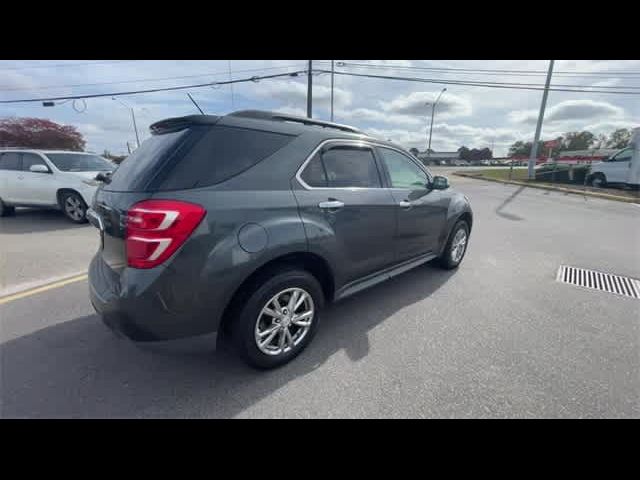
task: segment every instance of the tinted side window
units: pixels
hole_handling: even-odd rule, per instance
[[[39,156],[35,154],[31,153],[24,153],[22,159],[22,171],[28,171],[32,165],[46,165],[44,160]]]
[[[222,126],[214,126],[193,146],[175,166],[160,187],[161,190],[192,188],[220,183],[244,171],[270,156],[293,140],[293,136],[278,133]]]
[[[17,153],[10,152],[8,153],[4,153],[0,154],[0,170],[20,170],[21,162],[20,158],[21,154]]]
[[[315,155],[306,166],[301,175],[302,180],[311,187],[327,187],[328,185],[325,171],[320,155]]]
[[[425,189],[428,182],[428,178],[425,172],[410,159],[406,156],[394,150],[378,147],[390,176],[392,188]]]
[[[326,173],[329,187],[334,188],[366,187],[371,188],[381,187],[381,182],[379,174],[372,151],[368,148],[344,146],[330,148],[322,154],[322,158]]]

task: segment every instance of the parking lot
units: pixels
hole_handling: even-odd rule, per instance
[[[112,335],[93,313],[84,278],[0,304],[1,367],[0,416],[7,418],[66,417],[270,417],[410,418],[437,417],[640,417],[640,300],[555,282],[559,265],[571,265],[640,279],[640,206],[451,176],[451,184],[469,197],[476,217],[467,255],[458,271],[445,271],[426,265],[327,308],[317,337],[295,361],[275,371],[259,372],[244,366],[226,346],[212,355],[182,356],[141,351]],[[99,242],[94,227],[73,225],[57,212],[21,210],[14,217],[0,218],[0,297],[47,282],[84,272]],[[432,167],[435,172],[448,175],[454,168]]]

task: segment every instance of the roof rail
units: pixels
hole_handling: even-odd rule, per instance
[[[366,135],[364,132],[354,127],[337,123],[311,119],[309,118],[299,116],[283,114],[275,112],[256,110],[243,110],[228,114],[228,116],[240,117],[274,121],[280,121],[300,123],[306,125],[320,126],[326,128],[332,128],[351,133]]]

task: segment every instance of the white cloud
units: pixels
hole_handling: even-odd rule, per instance
[[[336,114],[341,120],[344,119],[355,122],[363,122],[386,123],[397,125],[411,125],[416,126],[425,124],[425,120],[424,116],[419,117],[415,116],[403,115],[395,114],[368,108],[357,108],[353,109],[345,109],[337,110]]]
[[[289,115],[301,116],[306,117],[306,110],[302,108],[298,107],[284,106],[285,107],[281,107],[274,109],[274,111]]]
[[[424,104],[434,102],[440,94],[440,91],[415,91],[405,95],[401,95],[388,102],[383,101],[379,102],[383,110],[394,113],[423,116],[430,114],[430,107]],[[472,109],[471,102],[466,98],[446,91],[441,97],[436,107],[436,112],[439,118],[443,119],[467,116],[471,115]]]
[[[297,81],[263,81],[258,84],[259,86],[255,88],[255,94],[261,97],[279,101],[291,106],[306,104],[307,96],[307,84]],[[313,98],[314,106],[325,106],[330,104],[331,90],[329,86],[315,84],[313,87]],[[349,105],[352,100],[352,95],[350,91],[339,88],[334,88],[334,107],[340,107]]]
[[[620,118],[624,117],[624,109],[620,107],[604,101],[599,101],[587,99],[570,100],[559,103],[546,110],[544,118],[545,124],[575,121],[583,122],[591,120],[609,119]],[[509,117],[512,122],[526,124],[536,124],[538,117],[538,111],[532,109],[509,112]]]
[[[455,151],[460,147],[464,145],[470,148],[481,148],[494,146],[497,155],[501,155],[515,141],[522,138],[521,132],[507,128],[490,128],[476,127],[464,124],[457,124],[439,123],[434,125],[432,137],[432,148],[437,151]],[[385,139],[389,139],[408,148],[415,147],[423,151],[426,147],[428,132],[424,129],[415,129],[409,130],[394,128],[390,129],[378,128],[371,128],[366,131],[374,136]]]
[[[34,89],[38,87],[38,83],[30,76],[17,72],[8,70],[0,73],[0,91],[14,91],[19,94],[24,92],[22,91],[26,89]]]

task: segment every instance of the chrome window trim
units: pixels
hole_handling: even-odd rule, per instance
[[[398,148],[373,141],[334,138],[325,140],[316,146],[298,169],[296,173],[295,178],[302,187],[306,190],[348,190],[355,191],[372,190],[391,189],[391,187],[382,186],[378,187],[313,187],[308,185],[300,176],[308,164],[323,146],[329,143],[335,143],[339,145],[352,145],[371,148],[375,159],[376,155],[373,151],[375,147],[379,147],[386,148],[397,151],[405,156],[419,167],[427,176],[430,181],[432,176],[427,171],[404,152]],[[376,167],[379,168],[377,160]],[[383,172],[379,171],[381,176]]]

